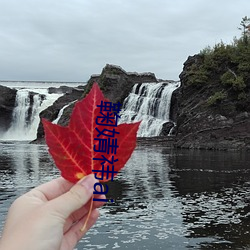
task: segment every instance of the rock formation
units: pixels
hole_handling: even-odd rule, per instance
[[[128,96],[134,84],[138,83],[147,82],[157,82],[156,76],[152,73],[140,73],[142,74],[135,73],[131,73],[127,72],[118,66],[112,65],[107,64],[103,69],[101,75],[92,75],[89,80],[83,92],[78,87],[78,95],[75,90],[71,93],[67,93],[62,97],[57,100],[52,106],[42,112],[40,115],[41,118],[45,118],[52,121],[56,118],[61,108],[68,103],[74,100],[78,99],[82,99],[90,90],[94,82],[98,83],[105,96],[109,99],[114,103],[118,102],[123,103],[124,99]],[[74,106],[74,103],[64,110],[64,112],[61,118],[58,123],[63,126],[67,126]],[[43,137],[44,135],[42,124],[40,123],[38,130],[37,137],[38,139]],[[51,89],[51,91],[61,91],[57,90]]]
[[[97,82],[99,85],[105,96],[109,99],[114,103],[118,102],[123,103],[124,99],[128,96],[134,84],[138,83],[153,82],[157,82],[156,76],[152,73],[145,73],[127,72],[120,67],[119,66],[107,64],[103,69],[101,75],[92,75],[88,82],[86,90],[87,93],[91,88],[93,82]]]
[[[0,115],[0,132],[4,132],[5,131],[10,127],[12,119],[12,113],[15,106],[15,102],[16,94],[17,90],[13,89],[3,86],[0,85]]]
[[[223,86],[221,77],[225,71],[224,61],[215,71],[212,71],[203,78],[203,74],[199,75],[199,70],[204,66],[204,56],[200,55],[190,56],[184,64],[183,70],[180,75],[181,85],[179,89],[175,90],[172,96],[172,103],[170,111],[170,119],[174,122],[168,122],[163,125],[161,137],[166,138],[171,130],[171,143],[175,140],[175,146],[179,148],[225,150],[250,150],[250,82],[245,82],[244,95],[235,92],[233,88]],[[82,99],[88,93],[94,81],[98,83],[105,96],[115,103],[119,102],[123,103],[124,99],[129,95],[134,84],[138,83],[149,82],[156,83],[158,81],[153,73],[144,73],[140,74],[127,72],[118,66],[107,64],[103,69],[100,75],[92,75],[85,87],[81,86],[77,88],[61,87],[59,89],[49,88],[52,93],[66,92],[66,94],[58,99],[55,103],[40,114],[40,118],[45,118],[51,121],[57,118],[59,111],[66,105],[73,101]],[[0,86],[0,131],[6,131],[10,126],[13,111],[15,104],[16,90]],[[75,103],[67,107],[58,123],[63,126],[68,125],[69,119]],[[37,134],[38,139],[43,138],[44,134],[41,122]],[[234,65],[231,65],[230,72],[235,72]],[[178,125],[174,128],[175,123]]]
[[[177,131],[176,146],[182,148],[212,149],[221,150],[235,150],[250,149],[250,96],[247,97],[243,106],[230,92],[221,99],[218,93],[222,93],[222,85],[220,81],[221,73],[219,69],[217,74],[212,74],[204,84],[197,85],[190,83],[190,71],[191,67],[199,68],[203,61],[201,55],[196,55],[188,58],[184,65],[183,71],[180,75],[181,87],[174,92],[173,97],[173,109],[177,110],[176,114],[177,122]],[[246,95],[250,95],[247,91]]]
[[[82,97],[84,89],[81,85],[80,87],[76,88],[67,88],[67,93],[57,99],[52,106],[49,107],[40,113],[40,119],[44,118],[50,121],[52,121],[56,119],[58,115],[60,110],[66,105],[73,101],[78,100]],[[37,132],[37,137],[38,139],[44,137],[44,132],[43,127],[41,121],[40,123]],[[58,123],[61,124],[65,124],[65,120],[67,116],[62,116]],[[62,90],[59,89],[54,89],[53,91],[57,93]],[[73,106],[73,104],[70,106],[72,106],[71,109]],[[68,122],[68,117],[67,120]]]

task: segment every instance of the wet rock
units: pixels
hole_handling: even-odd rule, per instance
[[[78,88],[72,88],[71,93],[67,93],[62,96],[55,101],[54,104],[49,107],[40,113],[40,119],[44,118],[50,121],[52,121],[56,119],[60,111],[64,106],[73,103],[64,110],[65,115],[58,121],[58,124],[66,126],[68,122],[68,118],[69,118],[75,103],[74,101],[81,99],[82,95],[83,95],[84,89]],[[44,132],[43,127],[41,121],[40,123],[37,132],[37,138],[39,139],[44,137]],[[65,117],[67,117],[67,121],[65,123]]]
[[[171,130],[172,130],[173,127],[174,129],[175,124],[172,122],[167,122],[163,124],[162,130],[160,134],[160,136],[167,136],[169,135]]]
[[[12,118],[13,109],[15,108],[15,102],[16,94],[17,90],[13,89],[3,86],[0,85],[0,132],[4,132],[5,131],[9,128],[11,124]]]

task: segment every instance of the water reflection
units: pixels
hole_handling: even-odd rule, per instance
[[[77,246],[77,250],[86,249],[146,249],[246,249],[250,248],[249,226],[250,218],[249,196],[250,182],[250,156],[246,154],[197,151],[181,151],[169,152],[160,147],[138,146],[126,166],[121,172],[114,182],[110,182],[108,196],[114,199],[115,203],[108,204],[101,209],[101,216],[97,224]],[[9,206],[13,199],[31,188],[54,178],[59,174],[47,152],[47,147],[40,145],[16,144],[0,144],[0,221],[2,222]]]
[[[198,151],[184,151],[175,156],[175,165],[171,168],[170,179],[174,182],[177,191],[176,195],[182,198],[183,218],[183,223],[188,229],[190,233],[187,238],[213,238],[212,242],[203,241],[198,245],[200,249],[249,249],[250,245],[250,196],[249,192],[250,188],[250,159],[249,154],[244,153],[208,152]]]
[[[48,156],[46,147],[39,145],[33,145],[25,143],[0,143],[0,220],[3,224],[5,214],[7,213],[7,209],[15,198],[41,183],[53,178],[53,175],[58,175],[58,171],[56,169]]]
[[[162,149],[150,148],[149,147],[143,148],[138,147],[126,166],[118,177],[116,181],[109,183],[109,196],[115,199],[117,203],[108,205],[102,211],[102,215],[96,226],[92,231],[82,242],[89,249],[97,249],[102,248],[111,249],[115,248],[126,249],[184,249],[186,244],[185,235],[185,230],[182,225],[182,205],[179,198],[176,198],[173,193],[175,192],[172,184],[169,179],[169,154],[163,154]]]

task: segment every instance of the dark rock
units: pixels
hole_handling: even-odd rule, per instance
[[[16,104],[16,99],[17,91],[16,89],[12,89],[4,86],[0,86],[0,94],[1,92],[0,99],[0,131],[3,132],[7,131],[10,128],[12,121],[13,112],[15,108]],[[28,114],[26,118],[26,122],[29,123],[31,122],[32,109],[34,102],[34,96],[36,95],[40,95],[40,102],[44,101],[45,95],[42,95],[35,92],[30,91],[29,94],[29,105]]]
[[[151,146],[155,147],[159,146],[160,147],[164,147],[166,149],[173,149],[174,147],[175,137],[171,136],[157,136],[153,137],[141,137],[137,138],[137,145],[138,147],[145,146]]]
[[[72,103],[69,107],[64,110],[64,114],[65,112],[67,113],[66,117],[69,117],[73,108],[75,103],[74,101],[79,100],[82,96],[84,89],[72,88],[71,93],[67,93],[62,96],[55,101],[52,105],[40,113],[40,119],[44,118],[50,121],[52,121],[56,119],[58,115],[60,110],[66,105],[70,104],[72,101]],[[44,132],[43,127],[41,121],[40,123],[37,132],[37,138],[39,139],[44,137]],[[62,119],[58,120],[58,124],[63,125],[65,125],[65,116],[62,116]]]
[[[219,68],[216,73],[210,72],[207,82],[198,86],[190,83],[190,74],[189,70],[192,65],[195,64],[197,69],[203,63],[202,56],[196,55],[188,58],[184,65],[183,71],[180,75],[181,87],[173,93],[173,117],[176,113],[177,125],[177,129],[176,146],[182,148],[212,149],[223,150],[235,150],[250,149],[250,143],[248,139],[250,132],[250,126],[249,105],[239,107],[234,98],[229,95],[215,104],[217,105],[208,105],[209,98],[215,94],[213,93],[221,92],[223,89],[220,79],[221,75]],[[250,97],[244,102],[249,103]]]
[[[163,124],[162,130],[160,134],[160,136],[167,136],[169,135],[171,130],[175,125],[173,122],[167,122]]]
[[[238,121],[236,122],[241,121],[247,119],[250,117],[250,113],[248,112],[241,112],[243,113],[239,113],[235,118],[235,121]]]
[[[179,101],[181,98],[181,88],[177,88],[177,89],[173,91],[171,99],[171,103],[170,110],[169,119],[172,121],[176,122],[177,120],[178,108],[180,104],[179,105]]]
[[[40,114],[40,117],[48,119],[49,121],[53,121],[57,116],[61,108],[69,103],[74,100],[83,98],[90,90],[94,82],[98,83],[105,96],[109,99],[114,103],[120,102],[122,104],[124,100],[128,95],[132,89],[133,85],[137,83],[148,82],[157,82],[156,76],[152,73],[143,73],[139,74],[134,72],[132,73],[127,72],[118,66],[112,65],[107,64],[102,71],[101,75],[92,75],[84,89],[84,94],[82,87],[72,88],[72,92],[66,94],[62,97],[57,100],[52,106],[45,110]],[[74,103],[64,110],[63,114],[60,120],[59,119],[59,124],[63,126],[67,126],[74,106]],[[37,136],[38,139],[44,136],[43,128],[41,123],[40,123]],[[55,91],[55,89],[51,89],[51,91]],[[79,91],[79,95],[75,92]]]
[[[85,89],[85,85],[78,85],[80,86],[76,86],[78,87],[73,89],[81,90],[84,90]]]
[[[101,75],[92,75],[87,84],[84,92],[83,97],[89,92],[94,82],[97,82],[105,96],[107,98],[114,103],[120,102],[122,104],[124,100],[130,93],[134,84],[138,83],[147,82],[157,82],[157,79],[153,73],[144,73],[140,74],[136,73],[128,73],[119,66],[111,65],[107,64],[102,71]],[[65,126],[68,124],[70,115],[73,109],[69,107],[70,108],[66,109],[60,123],[61,125]]]
[[[118,102],[123,103],[124,99],[128,96],[132,89],[133,85],[137,83],[150,82],[158,82],[154,74],[152,73],[141,73],[141,74],[133,72],[126,72],[125,70],[118,66],[107,64],[103,69],[101,75],[92,75],[87,84],[86,89],[86,94],[91,88],[93,83],[96,82],[98,83],[105,96],[109,99],[114,103]]]
[[[83,90],[84,88],[85,87],[81,85],[77,87],[78,88],[67,86],[61,86],[57,88],[58,87],[52,87],[48,88],[48,93],[53,94],[53,93],[60,94],[72,93],[72,91],[77,90]]]
[[[33,108],[34,100],[34,96],[39,95],[40,99],[40,106],[41,104],[44,100],[46,97],[46,95],[37,93],[32,91],[30,91],[29,94],[29,105],[28,114],[26,118],[27,120],[26,119],[27,124],[30,123],[31,123],[32,112]]]
[[[180,80],[181,78],[182,86],[183,88],[187,87],[189,82],[189,73],[188,73],[193,64],[200,65],[203,63],[203,57],[201,55],[197,54],[193,55],[195,56],[189,56],[185,62],[184,61],[184,66],[183,70],[179,76]]]
[[[3,86],[0,85],[0,131],[3,132],[7,130],[10,127],[12,119],[12,113],[15,106],[15,102],[16,94],[17,90],[13,89]]]

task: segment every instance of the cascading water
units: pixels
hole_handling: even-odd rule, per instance
[[[125,99],[121,113],[120,111],[121,117],[118,123],[142,121],[138,133],[138,137],[150,137],[159,135],[162,129],[163,124],[169,121],[169,115],[172,93],[181,84],[178,82],[162,82],[158,83],[151,83],[135,84],[132,91],[129,96]],[[39,113],[48,107],[63,94],[49,94],[47,88],[36,88],[28,89],[23,87],[18,89],[16,97],[16,106],[13,112],[12,123],[10,129],[0,136],[0,140],[13,140],[15,141],[26,140],[30,141],[36,139],[37,130],[40,120]],[[73,103],[73,101],[63,107],[59,113],[57,118],[52,123],[57,123],[66,107]]]
[[[158,83],[151,83],[135,84],[131,92],[128,97],[124,100],[123,107],[121,113],[121,117],[118,123],[142,121],[137,134],[138,137],[149,137],[161,135],[160,134],[163,124],[169,121],[169,117],[171,101],[172,93],[176,89],[180,86],[180,82],[162,82]]]
[[[62,94],[48,94],[48,89],[19,89],[16,94],[15,107],[13,111],[12,118],[12,123],[9,129],[1,136],[1,140],[28,141],[36,139],[36,135],[38,126],[40,121],[39,114],[42,110],[46,109],[48,106],[52,105],[54,101],[58,99]],[[31,96],[31,92],[33,93]],[[34,90],[36,93],[33,92]]]

